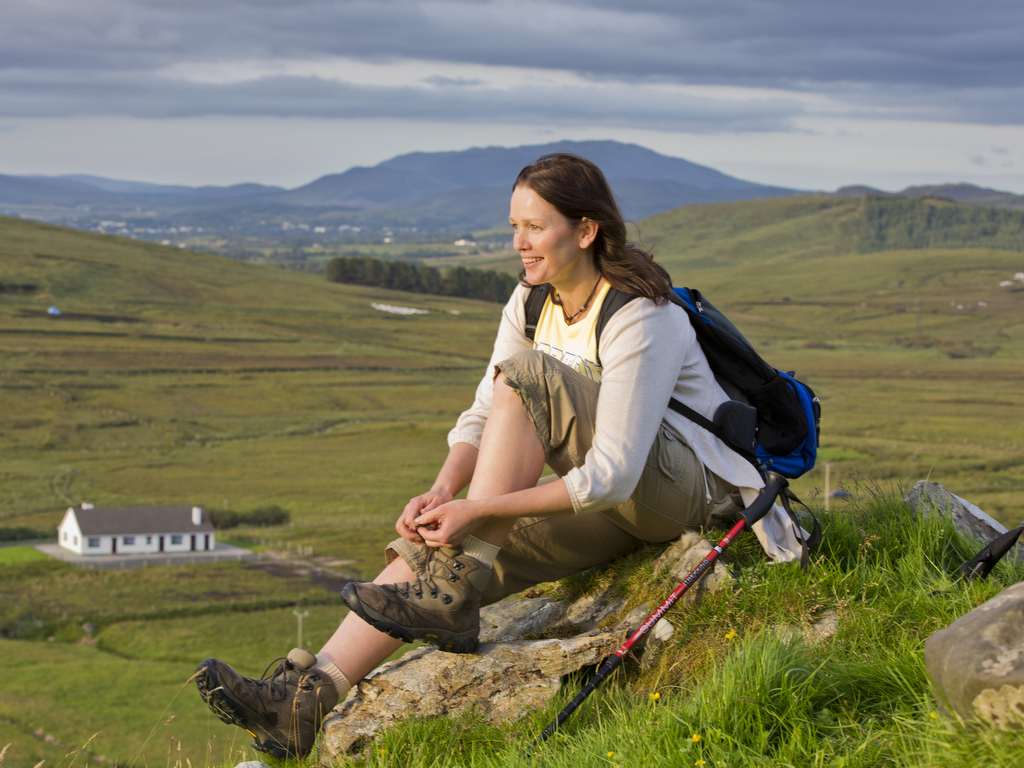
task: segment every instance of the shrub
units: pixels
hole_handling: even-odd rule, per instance
[[[53,536],[53,532],[43,531],[27,527],[0,527],[0,541],[8,542],[15,541],[22,541],[40,539],[47,539]]]
[[[287,524],[290,520],[290,514],[283,508],[277,505],[269,505],[254,509],[248,512],[238,512],[230,510],[224,510],[212,509],[208,512],[212,523],[217,530],[224,530],[246,525],[260,527],[266,527]]]

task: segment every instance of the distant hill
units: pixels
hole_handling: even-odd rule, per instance
[[[436,210],[436,198],[443,195],[453,202],[463,198],[482,199],[502,209],[517,171],[543,154],[568,151],[591,159],[602,168],[619,197],[626,216],[634,219],[688,203],[726,201],[795,194],[796,190],[747,182],[680,158],[667,156],[634,144],[611,141],[561,142],[539,145],[475,148],[457,152],[411,153],[396,157],[369,168],[361,167],[323,177],[280,196],[282,202],[303,205],[322,206],[330,204],[363,207],[391,206],[408,208],[408,215]],[[492,213],[488,219],[470,222],[477,227],[496,223]]]
[[[241,199],[271,196],[284,191],[284,188],[253,183],[243,183],[226,186],[209,186],[192,187],[184,185],[170,185],[114,179],[86,174],[70,174],[72,175],[7,177],[13,179],[44,183],[46,188],[82,203],[113,199],[108,196],[97,196],[96,190],[118,196],[125,203],[146,199],[155,198],[178,205],[198,204],[212,201],[235,201]]]
[[[1024,209],[1024,195],[987,188],[965,183],[949,183],[938,185],[926,185],[910,186],[899,192],[888,192],[863,185],[852,185],[839,188],[833,195],[841,197],[858,197],[862,196],[893,197],[897,196],[917,198],[928,197],[941,198],[965,204],[993,207]]]
[[[70,179],[0,175],[0,204],[36,206],[40,205],[71,206],[90,201],[102,204],[110,204],[118,202],[118,196],[108,191],[75,179]]]
[[[943,200],[896,197],[836,197],[828,194],[705,206],[687,206],[646,219],[637,226],[641,242],[654,250],[658,260],[668,264],[709,267],[778,259],[809,260],[816,258],[878,251],[953,248],[992,249],[1024,251],[1024,212],[957,204]]]
[[[198,226],[235,238],[249,236],[274,237],[299,225],[320,226],[336,231],[339,225],[357,226],[377,232],[390,228],[429,233],[461,231],[495,226],[503,221],[510,187],[519,169],[541,155],[559,151],[578,153],[598,163],[607,173],[626,216],[635,219],[689,203],[727,201],[796,194],[795,190],[748,182],[680,158],[667,156],[637,145],[611,141],[561,142],[540,145],[478,148],[449,152],[418,152],[401,155],[369,167],[354,167],[342,173],[326,175],[292,190],[256,184],[203,187],[155,184],[86,175],[0,177],[0,200],[5,212],[92,229],[104,218],[139,224],[140,234],[158,239],[179,225]]]

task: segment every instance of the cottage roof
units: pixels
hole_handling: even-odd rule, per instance
[[[199,525],[193,525],[192,506],[154,507],[88,507],[77,507],[73,510],[83,535],[186,533],[211,532],[215,530],[209,519],[209,515],[204,511]]]

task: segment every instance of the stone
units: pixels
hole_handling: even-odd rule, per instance
[[[830,609],[825,611],[808,623],[799,625],[787,624],[777,624],[772,627],[772,633],[781,640],[790,641],[800,640],[809,645],[814,645],[824,642],[834,636],[838,630],[839,617],[835,610]]]
[[[831,609],[826,611],[816,618],[803,632],[804,640],[813,645],[829,639],[835,635],[838,630],[838,625],[839,621],[837,612]]]
[[[712,544],[697,533],[687,532],[667,548],[655,562],[655,572],[666,572],[678,581],[682,581],[707,555],[712,549]],[[713,593],[733,585],[734,579],[719,559],[708,573],[689,590],[683,596],[679,603],[697,601],[704,592]]]
[[[380,732],[398,722],[414,717],[450,715],[477,710],[491,723],[509,722],[546,705],[559,692],[562,677],[587,666],[596,665],[620,643],[619,632],[599,631],[567,639],[553,639],[483,644],[477,654],[451,654],[432,648],[419,648],[381,666],[356,686],[346,699],[325,719],[321,744],[321,761],[328,766],[343,755],[358,752]]]
[[[523,598],[513,595],[482,609],[480,614],[481,628],[480,638],[483,643],[505,642],[513,640],[542,638],[549,636],[552,626],[559,624],[567,612],[567,605],[563,602],[544,597],[530,598]]]
[[[969,501],[949,491],[940,484],[919,479],[905,497],[905,501],[912,510],[923,516],[937,513],[952,520],[959,531],[981,544],[986,544],[1000,534],[1008,532],[1006,527]],[[1024,548],[1019,543],[1008,552],[1006,557],[1015,557],[1020,560],[1024,560]]]
[[[928,672],[939,700],[964,719],[979,717],[1002,729],[1024,728],[1024,581],[1010,587],[928,638],[925,645],[925,659]]]
[[[237,764],[234,768],[271,768],[268,765],[260,761],[245,761]]]

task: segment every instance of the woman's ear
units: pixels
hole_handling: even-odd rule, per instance
[[[580,221],[578,228],[578,234],[579,238],[578,243],[580,249],[585,249],[591,246],[596,238],[600,226],[594,221],[584,216]]]

